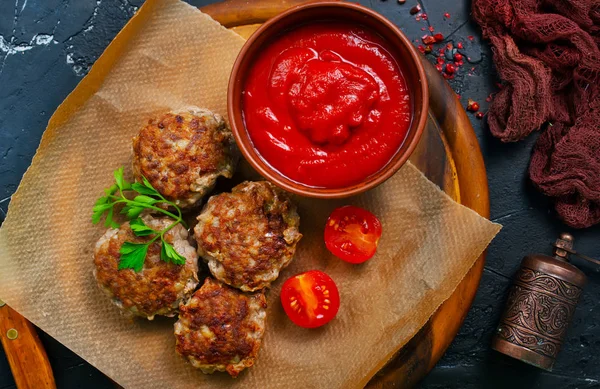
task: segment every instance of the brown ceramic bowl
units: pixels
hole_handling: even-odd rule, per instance
[[[303,196],[322,198],[343,198],[361,193],[377,186],[392,176],[406,162],[418,143],[427,121],[429,92],[424,70],[419,55],[407,37],[389,20],[372,10],[356,4],[336,1],[316,1],[293,7],[263,24],[245,43],[234,64],[229,82],[228,93],[228,114],[232,130],[241,151],[248,162],[265,178],[287,191]],[[397,51],[393,54],[397,59],[406,81],[413,103],[413,118],[405,140],[393,158],[378,172],[355,185],[339,188],[316,188],[296,182],[284,176],[263,160],[254,147],[245,126],[242,113],[242,94],[246,77],[257,53],[281,32],[303,24],[311,23],[320,21],[339,20],[363,25],[378,33]]]

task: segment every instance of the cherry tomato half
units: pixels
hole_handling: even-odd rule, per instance
[[[362,263],[369,259],[375,254],[382,231],[381,223],[377,217],[367,210],[353,206],[344,206],[334,210],[329,217],[325,228],[324,237],[326,246],[331,253],[343,260],[352,263]]]
[[[312,270],[307,272],[296,275],[286,280],[282,287],[280,298],[285,312],[292,321],[297,325],[306,328],[313,328],[321,326],[332,320],[337,314],[340,304],[339,292],[335,283],[328,275],[321,271],[316,270]]]

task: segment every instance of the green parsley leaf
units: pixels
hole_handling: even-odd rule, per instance
[[[148,188],[148,187],[137,182],[136,182],[132,184],[132,190],[144,195],[155,196],[159,196],[159,193],[153,188]]]
[[[168,244],[163,239],[161,246],[161,260],[162,260],[168,263],[170,262],[170,259],[166,251],[166,247]]]
[[[118,228],[119,226],[119,224],[113,221],[113,208],[109,208],[111,209],[107,212],[105,222],[105,227]]]
[[[148,248],[148,244],[124,242],[120,250],[121,255],[120,260],[118,267],[119,270],[126,269],[132,269],[136,272],[141,271],[146,257]]]
[[[147,204],[152,205],[159,201],[160,200],[157,200],[145,195],[139,195],[134,198],[134,201],[139,203],[143,203]]]
[[[95,204],[95,206],[97,206],[101,205],[106,204],[110,201],[108,197],[109,196],[103,196],[99,198],[98,198]]]
[[[118,186],[115,184],[112,185],[112,186],[104,190],[107,198],[108,200],[108,196],[114,195],[118,189]]]
[[[128,204],[122,209],[120,213],[126,215],[127,219],[131,220],[139,217],[141,213],[145,210],[145,208],[140,206]]]
[[[93,207],[93,212],[103,212],[113,207],[113,204],[111,203],[106,203],[102,204],[98,204]]]
[[[123,171],[124,171],[123,167],[120,167],[120,168],[114,171],[114,177],[118,188],[122,190],[123,186],[123,182],[124,180],[123,175]]]
[[[117,187],[122,191],[131,189],[131,183],[127,182],[124,178],[124,171],[123,167],[118,168],[114,173],[114,177],[116,182]]]
[[[98,224],[103,214],[103,212],[94,212],[92,216],[92,223],[94,224]]]
[[[142,175],[143,183],[146,187],[151,189],[155,191],[156,191],[156,190],[146,178],[147,177],[143,176]]]
[[[162,238],[161,259],[166,262],[171,262],[177,265],[182,265],[186,263],[186,258],[181,255],[176,251],[172,245],[168,243]]]
[[[130,222],[130,226],[132,230],[136,236],[146,236],[159,233],[146,225],[145,224],[141,218],[136,218]]]
[[[93,208],[92,223],[95,224],[99,223],[100,219],[101,219],[103,214],[108,210],[112,216],[112,209],[114,204],[109,202],[109,199],[106,197],[100,197]]]

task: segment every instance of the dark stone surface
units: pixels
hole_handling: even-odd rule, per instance
[[[549,253],[551,243],[560,232],[570,230],[555,218],[550,202],[532,187],[527,177],[528,160],[536,135],[518,144],[503,144],[489,136],[484,122],[471,116],[486,161],[491,197],[491,219],[505,226],[489,248],[486,266],[475,301],[459,333],[446,354],[420,386],[424,388],[600,388],[600,309],[597,304],[600,294],[600,271],[584,263],[576,262],[590,277],[562,351],[552,373],[540,371],[492,351],[489,347],[492,335],[501,313],[512,274],[516,271],[523,256],[531,252]],[[83,77],[103,50],[139,7],[144,0],[1,0],[0,5],[0,220],[3,220],[10,198],[31,161],[48,120],[54,110]],[[416,21],[409,11],[415,0],[399,5],[394,1],[360,1],[384,14],[397,24],[414,40],[429,32],[420,30],[431,25],[449,41],[464,43],[463,53],[472,63],[464,65],[450,82],[465,104],[469,96],[479,102],[484,112],[487,108],[486,96],[495,91],[496,81],[489,48],[482,42],[477,27],[469,20],[470,4],[467,0],[422,1],[429,20]],[[59,388],[113,388],[111,381],[50,337],[40,334],[49,355]],[[578,250],[600,258],[600,226],[582,231],[574,231]],[[4,355],[0,352],[0,389],[15,387]],[[192,4],[199,6],[213,2],[209,0],[191,0]],[[443,18],[445,11],[450,13],[450,19]]]

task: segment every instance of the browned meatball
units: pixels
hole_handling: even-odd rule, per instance
[[[193,366],[202,370],[205,374],[210,374],[216,371],[227,371],[231,376],[235,377],[244,369],[252,366],[257,358],[265,328],[266,310],[267,305],[264,293],[245,294],[208,277],[201,288],[195,292],[188,302],[180,306],[179,320],[175,323],[176,351],[190,362]]]
[[[177,204],[180,208],[193,207],[213,188],[219,176],[231,178],[237,163],[238,153],[231,131],[221,116],[201,108],[191,108],[184,111],[167,113],[157,118],[149,120],[148,124],[133,139],[133,170],[136,180],[141,181],[143,175],[163,196]]]
[[[197,255],[195,249],[188,241],[188,232],[180,223],[164,235],[168,243],[172,244],[177,252],[186,258],[186,264],[180,266],[160,260],[161,244],[160,240],[150,245],[142,270],[138,273],[131,269],[119,270],[120,250],[124,242],[142,243],[148,241],[150,237],[136,237],[126,221],[117,229],[109,229],[97,242],[94,253],[95,276],[101,289],[112,299],[114,304],[128,314],[145,317],[151,320],[157,315],[174,316],[177,312],[180,302],[186,299],[192,294],[198,283],[197,270]],[[155,218],[146,215],[143,219],[145,224],[156,230],[161,230],[167,227],[172,223],[172,219],[166,218]]]
[[[206,261],[213,276],[219,280],[244,291],[252,291],[266,287],[278,277],[280,270],[288,265],[292,259],[298,242],[302,236],[299,231],[299,217],[296,208],[285,193],[267,181],[245,182],[233,188],[232,193],[224,193],[210,198],[202,212],[198,217],[198,223],[194,230],[199,254]]]

